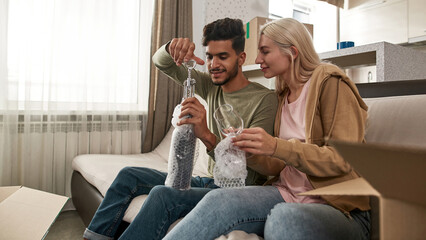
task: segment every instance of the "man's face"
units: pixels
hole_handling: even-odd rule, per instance
[[[206,51],[206,60],[208,68],[213,84],[220,86],[225,84],[233,79],[237,76],[239,68],[238,61],[238,56],[235,51],[232,47],[232,40],[220,40],[218,41],[211,41],[207,44]]]

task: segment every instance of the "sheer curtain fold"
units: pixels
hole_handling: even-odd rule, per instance
[[[146,122],[147,103],[144,107],[142,93],[147,92],[150,56],[150,37],[151,22],[144,18],[152,19],[152,7],[154,0],[130,0],[126,1],[82,0],[64,1],[42,0],[0,0],[0,186],[15,185],[22,185],[59,194],[70,196],[70,184],[73,157],[82,154],[132,154],[141,152],[143,126]]]
[[[153,150],[162,140],[170,128],[172,115],[175,106],[181,101],[182,95],[182,88],[172,80],[157,70],[155,66],[151,63],[150,91],[149,94],[149,101],[148,118],[145,138],[143,143],[142,152],[148,152]],[[192,0],[182,0],[178,1],[172,0],[157,0],[155,6],[153,28],[153,34],[151,44],[151,52],[152,54],[159,48],[175,37],[187,37],[192,39]]]

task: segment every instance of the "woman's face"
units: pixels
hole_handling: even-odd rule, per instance
[[[255,61],[256,64],[260,64],[260,66],[265,78],[271,78],[280,75],[285,79],[289,79],[290,73],[290,60],[291,56],[283,53],[279,48],[271,39],[266,36],[262,34],[259,43],[258,48],[259,52]]]

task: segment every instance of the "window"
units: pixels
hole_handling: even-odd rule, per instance
[[[295,19],[303,23],[310,23],[310,15],[312,6],[312,3],[302,1],[294,0],[295,1],[287,0],[269,0],[269,17],[274,19],[290,17]]]
[[[294,4],[293,13],[293,18],[303,23],[311,23],[310,18],[311,8],[303,4]]]
[[[50,0],[14,0],[8,2],[7,21],[7,46],[0,49],[6,49],[7,55],[7,101],[18,104],[20,109],[49,110],[53,109],[58,110],[126,110],[146,111],[148,103],[151,28],[154,0],[114,0],[110,1],[96,0],[62,0],[58,1]]]

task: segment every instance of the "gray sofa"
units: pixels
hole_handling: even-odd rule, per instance
[[[426,78],[425,80],[399,81],[357,84],[360,93],[369,107],[369,114],[366,132],[366,138],[367,142],[419,147],[426,148],[426,103]],[[166,171],[167,169],[168,148],[170,144],[171,130],[159,146],[152,152],[143,154],[125,155],[85,155],[77,156],[73,161],[74,170],[71,183],[72,201],[87,227],[106,191],[120,169],[126,166],[144,166]],[[193,175],[207,176],[207,156],[201,143],[199,155]],[[125,228],[133,219],[142,205],[146,196],[142,196],[132,202],[130,211],[126,215],[121,230]],[[372,239],[378,239],[377,224],[377,211],[377,203],[373,201],[373,232]]]

